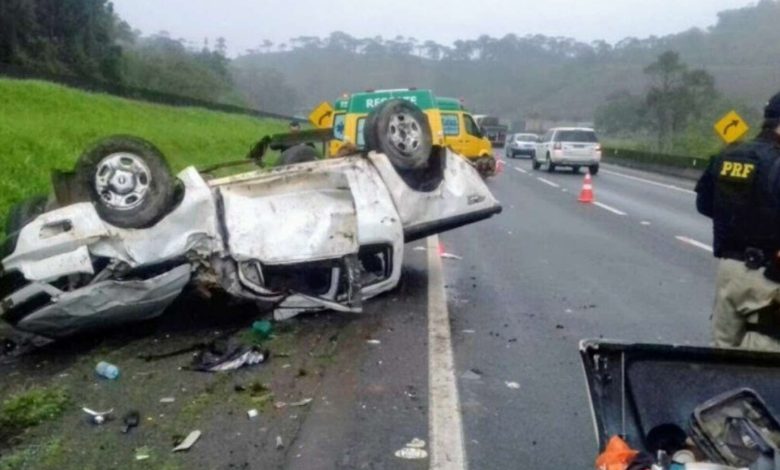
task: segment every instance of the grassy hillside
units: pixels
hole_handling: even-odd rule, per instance
[[[132,101],[99,94],[91,94],[44,82],[0,79],[0,212],[0,237],[3,229],[6,214],[11,204],[31,195],[49,192],[49,177],[51,169],[71,169],[81,153],[91,142],[110,134],[131,134],[145,138],[157,145],[167,157],[175,171],[190,165],[201,165],[242,158],[253,143],[263,135],[286,130],[286,123],[274,120],[227,114],[192,108],[178,108]]]

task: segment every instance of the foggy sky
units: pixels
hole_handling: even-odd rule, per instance
[[[278,44],[298,36],[311,35],[323,37],[338,29],[357,37],[371,37],[380,35],[387,39],[398,35],[414,37],[422,41],[429,39],[448,45],[457,39],[473,39],[482,34],[497,36],[513,33],[519,36],[538,33],[553,36],[565,36],[588,42],[601,38],[612,43],[629,36],[644,37],[680,32],[695,26],[703,28],[715,24],[719,11],[747,6],[756,2],[748,0],[443,0],[267,0],[112,0],[120,16],[145,34],[167,31],[174,38],[181,38],[199,46],[206,37],[212,41],[220,36],[226,37],[231,56],[256,47],[266,38]]]

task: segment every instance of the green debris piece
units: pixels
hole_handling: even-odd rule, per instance
[[[261,339],[268,339],[273,332],[273,326],[271,322],[267,320],[261,320],[253,323],[252,328],[255,335]]]

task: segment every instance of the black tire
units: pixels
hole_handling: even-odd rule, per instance
[[[553,164],[549,155],[547,157],[547,170],[550,174],[551,173],[555,172],[556,166],[554,163]]]
[[[572,169],[572,173],[578,174],[580,171],[580,167],[578,166],[573,166]]]
[[[82,155],[76,165],[76,173],[79,183],[89,194],[98,213],[103,220],[115,226],[125,228],[145,228],[153,225],[169,212],[175,204],[176,182],[162,153],[151,143],[141,138],[119,135],[100,140]]]
[[[597,175],[599,171],[599,165],[597,164],[593,165],[590,165],[589,168],[590,174],[593,176]]]
[[[535,157],[534,157],[532,161],[532,166],[533,170],[539,170],[541,167],[541,163],[537,161]]]
[[[10,255],[15,249],[19,233],[23,227],[33,220],[39,215],[45,212],[48,199],[45,195],[36,195],[11,206],[6,219],[5,228],[6,240],[2,247],[0,247],[0,258]]]
[[[288,149],[282,152],[279,162],[280,165],[286,165],[309,162],[317,160],[319,155],[315,149],[306,144],[299,144]]]
[[[366,117],[363,129],[364,145],[364,149],[367,151],[374,150],[379,151],[379,143],[377,137],[377,130],[376,119],[379,114],[385,112],[383,111],[390,101],[384,101],[370,112]]]
[[[410,170],[421,169],[427,166],[432,150],[432,132],[426,115],[416,106],[409,101],[396,99],[385,102],[368,116],[364,128],[364,138],[367,150],[372,150],[385,154],[393,165],[399,170]]]

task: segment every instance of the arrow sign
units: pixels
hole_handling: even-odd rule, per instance
[[[724,135],[728,135],[730,129],[735,128],[738,126],[739,126],[740,122],[739,120],[733,120],[733,121],[729,123],[723,131]]]
[[[727,144],[731,144],[744,137],[749,132],[749,127],[743,119],[735,111],[731,111],[716,123],[714,127],[720,138]]]
[[[318,127],[322,127],[323,123],[323,119],[324,120],[332,116],[333,112],[329,110],[319,117],[318,122]]]

